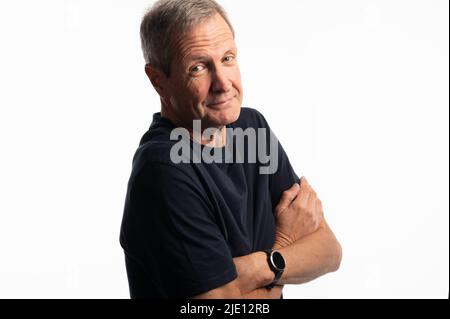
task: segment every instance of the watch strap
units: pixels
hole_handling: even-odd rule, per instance
[[[269,267],[272,271],[274,273],[274,277],[273,281],[269,284],[265,286],[268,289],[272,289],[275,285],[277,281],[281,278],[283,271],[276,268],[275,265],[273,265],[271,258],[273,253],[273,249],[267,249],[263,251],[265,252],[267,256],[267,260]]]

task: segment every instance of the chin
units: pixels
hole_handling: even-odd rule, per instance
[[[219,126],[224,126],[232,123],[236,121],[239,117],[241,109],[240,105],[237,105],[221,111],[216,113],[217,114],[211,114],[211,121],[213,125],[214,126],[218,127]]]

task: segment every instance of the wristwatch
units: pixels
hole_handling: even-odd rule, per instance
[[[268,290],[274,287],[277,282],[278,282],[282,275],[286,265],[283,257],[280,252],[272,250],[273,249],[268,249],[263,251],[267,254],[267,258],[270,269],[274,272],[275,276],[273,281],[269,284],[265,286]]]

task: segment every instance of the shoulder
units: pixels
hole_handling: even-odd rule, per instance
[[[132,175],[142,174],[143,171],[150,172],[154,175],[158,174],[173,175],[177,175],[184,172],[185,173],[190,170],[189,165],[181,165],[174,163],[171,157],[171,152],[174,146],[179,143],[179,139],[173,139],[171,136],[171,132],[168,128],[160,129],[153,129],[151,128],[142,138],[139,146],[135,152],[132,163]],[[189,148],[188,142],[184,141],[183,145]]]
[[[165,164],[170,165],[170,151],[176,141],[164,140],[166,141],[158,140],[150,140],[140,145],[137,149],[133,158],[133,168],[144,165],[147,163],[154,163]]]
[[[158,153],[158,156],[155,155],[155,147],[150,147],[150,149],[138,150],[135,157],[129,182],[131,184],[146,186],[150,186],[155,192],[166,191],[177,188],[174,185],[188,185],[191,187],[197,187],[198,182],[198,178],[194,169],[191,163],[173,163],[165,152]]]

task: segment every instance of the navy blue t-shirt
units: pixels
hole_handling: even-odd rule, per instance
[[[235,279],[237,275],[232,258],[241,256],[272,247],[275,236],[274,210],[283,192],[299,180],[290,164],[287,156],[278,141],[278,165],[274,174],[260,174],[260,167],[269,165],[262,161],[250,161],[247,154],[249,139],[245,139],[245,161],[228,163],[224,160],[211,163],[175,163],[171,160],[170,150],[178,141],[170,139],[170,133],[176,127],[159,113],[155,113],[150,128],[144,135],[133,159],[133,167],[129,181],[120,236],[120,242],[124,250],[131,298],[188,298],[221,286]],[[270,129],[264,117],[256,110],[249,108],[241,108],[240,115],[236,122],[229,124],[227,128],[256,129],[261,128]],[[226,155],[225,148],[222,148],[222,160]],[[235,143],[232,137],[227,143]],[[213,153],[216,148],[208,148]],[[195,142],[190,141],[191,149]]]

